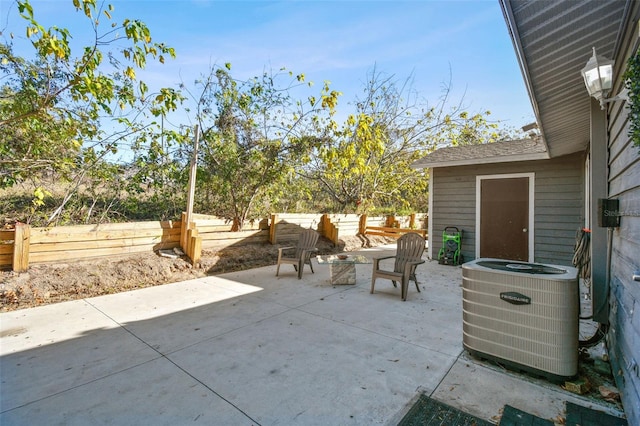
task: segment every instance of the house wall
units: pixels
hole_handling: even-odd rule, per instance
[[[609,292],[610,296],[609,331],[607,337],[607,345],[611,359],[616,384],[621,392],[623,405],[630,425],[640,423],[640,283],[632,279],[634,272],[640,271],[640,148],[633,146],[629,136],[629,123],[628,111],[622,102],[616,102],[608,108],[609,162],[608,181],[609,199],[619,199],[620,219],[620,228],[611,228],[611,260]],[[617,64],[626,64],[627,58],[639,48],[638,35],[627,34],[628,43],[623,50],[623,56],[615,59]],[[635,4],[635,23],[640,17],[639,6]]]
[[[431,189],[432,209],[430,216],[433,223],[433,230],[430,239],[432,258],[437,259],[439,250],[442,246],[442,236],[445,226],[455,226],[463,231],[461,251],[466,261],[476,259],[476,176],[519,173],[534,173],[535,189],[534,214],[534,262],[571,265],[577,232],[584,224],[584,159],[582,153],[546,160],[466,166],[446,167],[432,169],[433,185]]]

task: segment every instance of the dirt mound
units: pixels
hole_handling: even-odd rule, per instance
[[[27,272],[18,274],[10,271],[0,271],[0,312],[10,311],[42,305],[97,296],[192,279],[212,275],[276,264],[279,245],[263,244],[253,244],[226,248],[218,251],[203,250],[200,267],[193,267],[186,257],[170,258],[160,256],[155,253],[144,253],[114,258],[103,258],[61,263],[32,265]],[[342,239],[336,247],[328,240],[321,238],[318,243],[319,254],[328,254],[361,249],[390,243],[395,240],[379,237],[369,236],[365,237],[355,236]]]

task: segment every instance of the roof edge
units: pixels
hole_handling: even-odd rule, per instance
[[[486,164],[491,164],[526,161],[546,160],[551,158],[547,152],[539,152],[541,153],[522,154],[507,156],[503,156],[458,160],[439,162],[427,162],[419,164],[419,160],[411,165],[411,168],[418,169],[447,167]]]
[[[511,41],[513,45],[517,60],[524,82],[539,130],[542,141],[546,148],[546,151],[551,152],[547,139],[546,138],[538,103],[533,86],[523,48],[520,35],[516,24],[510,0],[499,0],[500,4]]]

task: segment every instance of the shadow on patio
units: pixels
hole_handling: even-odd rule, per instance
[[[407,302],[400,301],[400,289],[379,279],[375,294],[370,294],[371,264],[357,265],[357,285],[330,286],[328,266],[314,264],[315,274],[308,273],[299,281],[293,268],[280,270],[280,277],[274,277],[276,265],[122,293],[1,314],[1,424],[221,424],[287,424],[348,425],[397,424],[409,403],[420,391],[470,414],[496,422],[505,403],[546,419],[560,417],[567,399],[585,406],[585,400],[548,383],[501,370],[468,357],[462,347],[462,313],[461,268],[428,261],[417,270],[422,293],[410,286]],[[370,256],[386,247],[359,252]]]

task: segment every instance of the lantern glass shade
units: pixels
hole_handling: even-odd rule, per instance
[[[613,67],[614,61],[605,58],[596,54],[595,48],[593,48],[593,55],[589,60],[586,65],[581,71],[585,84],[590,96],[602,101],[608,91],[612,88],[613,78]]]

